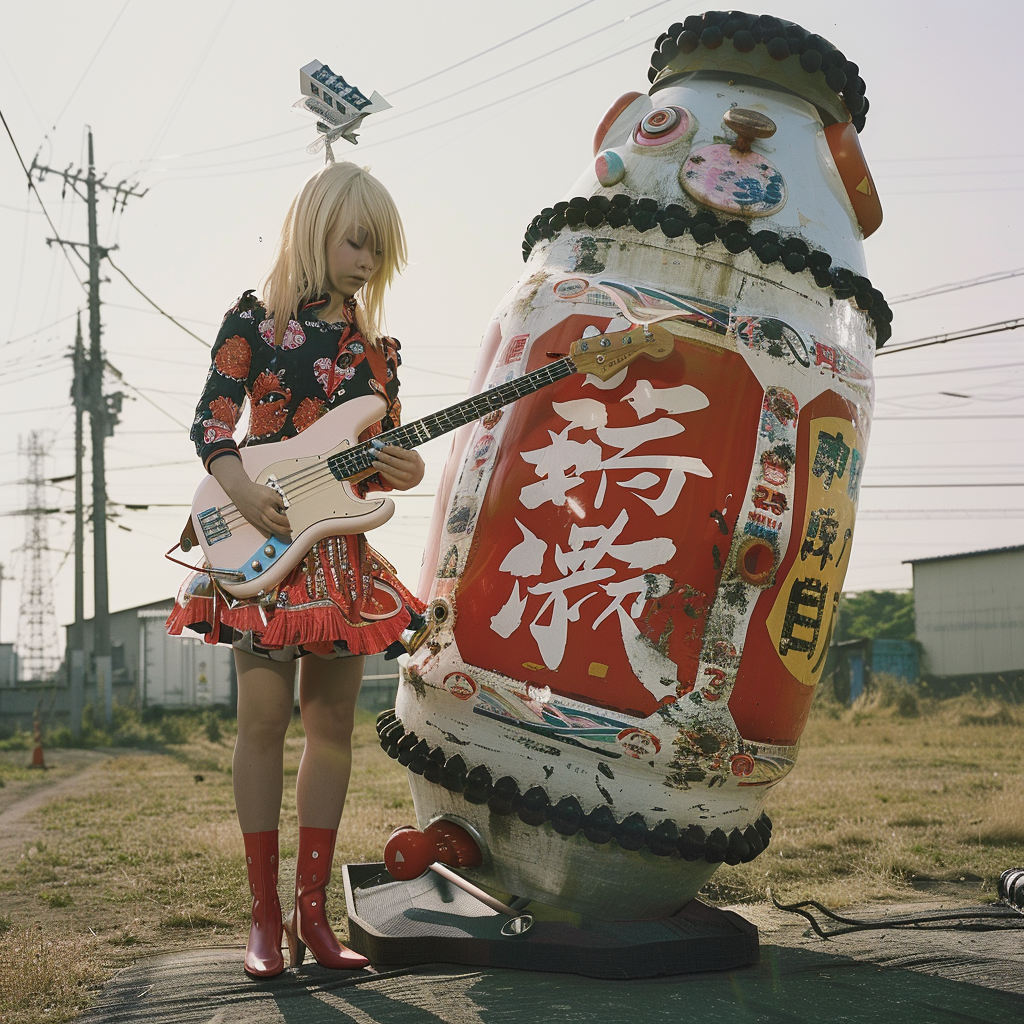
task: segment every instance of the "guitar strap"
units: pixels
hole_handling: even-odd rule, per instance
[[[380,389],[380,393],[387,403],[387,411],[384,415],[390,414],[392,404],[387,394],[386,386],[388,382],[388,376],[386,356],[387,339],[381,337],[381,347],[367,343],[365,354],[373,376]]]

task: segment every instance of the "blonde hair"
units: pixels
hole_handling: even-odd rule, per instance
[[[357,227],[365,228],[381,255],[373,275],[357,294],[356,318],[358,327],[370,344],[377,345],[384,322],[384,292],[407,262],[404,229],[392,197],[383,185],[365,170],[348,161],[327,165],[309,178],[291,204],[284,222],[274,262],[265,279],[262,291],[267,312],[275,321],[275,343],[279,344],[289,320],[295,317],[303,305],[323,295],[327,285],[326,251],[328,235],[336,226],[344,232]]]

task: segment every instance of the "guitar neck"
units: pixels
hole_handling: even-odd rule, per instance
[[[566,357],[425,417],[381,434],[375,439],[390,445],[411,449],[495,411],[577,372],[576,366],[570,357]],[[340,480],[365,473],[375,458],[375,450],[370,442],[362,442],[330,458],[327,463],[333,475]]]

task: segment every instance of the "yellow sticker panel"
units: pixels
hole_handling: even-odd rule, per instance
[[[792,544],[799,545],[795,558],[766,621],[769,635],[787,670],[803,684],[814,687],[820,678],[835,622],[839,599],[850,556],[865,441],[851,421],[833,416],[811,420],[807,493],[802,530],[793,534]]]

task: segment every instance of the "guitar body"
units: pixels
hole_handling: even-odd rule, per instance
[[[291,543],[276,537],[268,538],[242,518],[221,486],[212,475],[206,477],[196,491],[191,510],[191,521],[209,565],[234,577],[214,573],[225,590],[238,599],[250,598],[277,585],[302,559],[314,544],[329,536],[367,532],[389,520],[396,509],[392,500],[383,495],[360,499],[349,481],[334,479],[327,460],[355,444],[360,434],[384,415],[386,403],[375,395],[357,397],[334,409],[293,439],[242,448],[239,452],[246,473],[257,483],[268,484],[284,496],[292,532]]]

